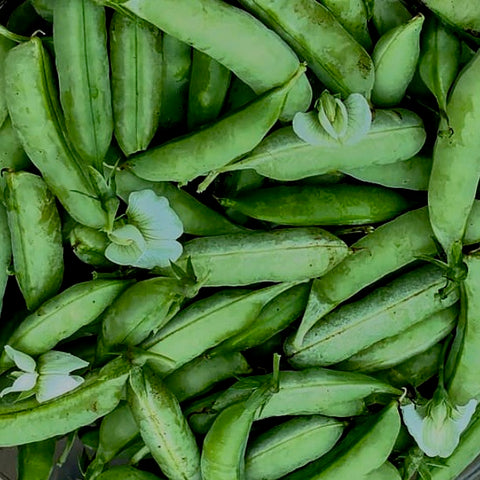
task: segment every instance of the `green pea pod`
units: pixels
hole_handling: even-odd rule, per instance
[[[112,81],[112,99],[115,137],[121,149],[127,156],[142,150],[146,150],[158,127],[159,122],[161,99],[161,90],[159,86],[161,82],[163,66],[162,53],[162,39],[161,32],[156,28],[137,18],[132,18],[115,11],[111,20],[109,36],[110,44],[110,57]]]
[[[224,290],[204,299],[197,301],[178,313],[169,323],[154,335],[148,338],[141,346],[151,353],[164,355],[173,361],[171,365],[160,364],[155,366],[155,371],[159,374],[167,375],[220,343],[224,340],[242,331],[254,322],[264,305],[279,294],[293,286],[291,283],[284,283],[253,291],[241,289]],[[228,323],[225,322],[225,317],[229,319]]]
[[[295,75],[284,84],[266,93],[240,110],[223,117],[214,123],[196,132],[180,137],[160,146],[134,156],[122,165],[136,175],[147,180],[156,181],[174,181],[182,183],[186,183],[202,175],[206,175],[211,171],[222,167],[233,160],[253,149],[268,132],[278,119],[287,94],[297,81],[300,74],[305,70],[305,66],[300,66]]]
[[[116,480],[120,479],[125,480],[162,480],[161,478],[151,473],[139,470],[131,466],[125,465],[117,466],[110,468],[101,474],[98,478],[98,480]]]
[[[372,41],[368,29],[368,14],[364,0],[322,0],[321,3],[330,10],[340,23],[365,50],[370,50],[372,46]]]
[[[347,257],[336,267],[321,278],[314,280],[306,310],[294,342],[297,346],[301,346],[304,336],[311,327],[325,315],[341,303],[372,283],[401,268],[416,261],[419,255],[431,255],[437,252],[429,220],[427,208],[424,207],[404,214],[392,221],[381,226],[352,245],[354,253]],[[480,240],[480,202],[475,202],[468,220],[466,233],[464,239],[465,244],[474,244]]]
[[[452,258],[452,248],[464,238],[467,220],[474,201],[480,174],[480,160],[476,153],[480,147],[480,139],[478,133],[478,125],[480,121],[480,101],[475,93],[478,89],[478,80],[480,73],[480,51],[475,56],[460,73],[454,85],[447,104],[446,115],[448,122],[444,120],[440,125],[433,153],[433,163],[428,192],[429,215],[433,230],[437,239],[443,248],[449,260],[456,261]]]
[[[11,263],[12,255],[11,237],[8,222],[6,209],[2,203],[0,203],[0,312],[2,311],[4,295],[9,275],[9,268]],[[5,324],[3,324],[3,329],[5,329]]]
[[[314,0],[298,0],[294,3],[288,0],[241,0],[240,3],[257,16],[271,28],[289,44],[301,58],[306,60],[309,66],[318,78],[330,91],[347,96],[351,93],[359,93],[369,99],[374,82],[374,68],[372,60],[368,54],[363,48],[340,24],[330,10]]]
[[[192,61],[192,68],[189,89],[187,120],[188,128],[191,130],[214,121],[219,115],[225,101],[228,89],[230,85],[231,73],[226,67],[206,54],[194,49]]]
[[[189,0],[149,0],[141,2],[134,0],[95,0],[99,3],[108,5],[134,14],[155,25],[161,30],[178,39],[209,55],[234,73],[254,90],[256,94],[261,94],[287,81],[298,69],[298,59],[289,46],[257,19],[240,9],[220,0],[201,0],[193,3]],[[312,91],[306,76],[302,75],[301,79],[289,94],[280,119],[287,121],[291,120],[296,112],[306,110],[311,103]]]
[[[20,446],[18,450],[17,464],[18,480],[30,480],[34,478],[38,480],[49,480],[55,466],[55,458],[54,458],[56,443],[55,439],[50,438],[42,441],[30,443]]]
[[[73,144],[85,163],[92,164],[98,171],[103,172],[103,161],[112,138],[113,128],[112,105],[110,83],[110,74],[108,58],[106,21],[104,8],[97,5],[91,0],[62,0],[54,3],[54,29],[53,33],[55,52],[55,60],[59,79],[60,99],[66,120],[66,128]]]
[[[364,480],[402,480],[399,472],[395,466],[389,462],[386,462],[378,468],[368,473]]]
[[[184,269],[189,258],[197,275],[205,286],[233,286],[246,285],[262,282],[284,282],[303,281],[325,274],[349,254],[349,249],[343,241],[323,229],[312,227],[305,227],[237,234],[198,238],[185,243],[183,253],[177,262]]]
[[[237,77],[233,75],[231,82],[229,90],[225,102],[225,106],[224,111],[227,112],[236,110],[252,101],[256,95],[254,91],[245,83]]]
[[[157,277],[135,283],[120,294],[109,306],[102,316],[102,330],[98,341],[97,354],[99,358],[103,358],[106,353],[121,345],[135,346],[145,340],[149,335],[158,331],[177,313],[187,298],[192,298],[198,293],[199,287],[174,278]]]
[[[116,407],[122,397],[131,367],[130,363],[121,356],[110,362],[99,371],[92,374],[81,386],[66,394],[41,404],[31,401],[16,403],[12,407],[0,409],[0,446],[4,447],[20,445],[43,440],[68,433],[87,425],[106,415]]]
[[[131,282],[124,280],[93,280],[74,285],[68,288],[46,302],[21,322],[7,343],[12,347],[30,355],[36,355],[44,353],[55,347],[57,343],[71,336],[81,328],[95,320]],[[13,365],[13,361],[3,351],[0,360],[0,370],[4,371]]]
[[[5,78],[4,67],[5,59],[9,50],[16,44],[14,42],[2,36],[0,38],[0,127],[2,126],[8,115],[7,103],[5,96]]]
[[[353,146],[343,146],[339,148],[329,148],[313,146],[303,141],[296,135],[291,127],[285,127],[274,132],[266,137],[257,147],[241,160],[226,166],[220,172],[248,169],[254,169],[260,174],[273,179],[284,181],[298,180],[304,178],[345,169],[392,163],[409,159],[421,150],[427,136],[422,121],[415,113],[402,109],[395,110],[377,110],[369,132],[365,137]]]
[[[201,480],[200,467],[200,454],[194,437],[183,415],[177,400],[164,384],[147,366],[142,369],[136,368],[132,370],[127,388],[127,397],[134,417],[139,427],[141,436],[152,455],[162,470],[170,480]]]
[[[12,49],[7,56],[5,68],[7,99],[11,120],[19,136],[25,152],[40,171],[49,188],[75,220],[92,228],[103,229],[107,223],[107,216],[98,197],[97,191],[82,162],[74,152],[66,136],[54,86],[51,66],[41,41],[38,37],[33,37],[31,40]]]
[[[71,230],[69,234],[69,241],[75,255],[83,262],[98,268],[113,267],[113,263],[106,259],[104,253],[106,248],[110,242],[107,235],[103,232],[85,226],[77,223]]]
[[[375,28],[380,36],[381,36],[394,28],[406,23],[410,20],[412,16],[401,0],[373,0],[372,19]]]
[[[375,67],[375,81],[372,93],[372,101],[375,105],[387,107],[398,104],[405,94],[406,90],[414,75],[420,52],[420,35],[425,16],[419,14],[408,22],[389,31],[382,36],[375,46],[372,56]]]
[[[305,226],[322,225],[360,225],[385,221],[394,217],[408,209],[409,203],[404,197],[395,191],[373,186],[340,184],[331,186],[281,186],[245,192],[233,198],[221,199],[220,203],[226,207],[231,207],[250,217],[280,225]]]
[[[428,186],[433,160],[431,156],[417,155],[410,159],[385,165],[376,165],[351,169],[343,169],[342,171],[348,175],[364,182],[379,184],[391,188],[399,188],[413,190],[420,190],[424,191],[428,190]]]
[[[289,362],[296,368],[332,365],[346,359],[386,338],[395,336],[431,315],[456,303],[460,297],[457,289],[443,298],[437,293],[445,284],[444,272],[436,266],[427,265],[401,276],[385,286],[378,288],[360,300],[344,305],[323,318],[307,332],[300,347],[294,345],[295,336],[290,337],[284,346]]]
[[[459,39],[439,21],[432,17],[427,21],[422,38],[422,50],[419,63],[419,72],[422,79],[429,89],[436,97],[439,107],[445,112],[447,108],[447,98],[449,90],[455,79],[458,73],[459,67],[461,43]]]
[[[162,57],[163,67],[161,83],[161,103],[160,126],[168,131],[174,131],[179,130],[183,132],[186,126],[189,84],[191,71],[192,59],[192,50],[190,46],[177,38],[168,34],[164,33],[163,38]]]
[[[369,478],[370,473],[384,464],[392,450],[400,429],[401,420],[396,401],[382,410],[351,430],[347,436],[339,444],[325,456],[290,475],[286,476],[284,480],[337,480],[341,478]]]
[[[250,374],[252,370],[242,354],[235,352],[231,353],[227,352],[222,354],[211,357],[207,354],[191,361],[165,378],[164,380],[165,384],[176,397],[180,403],[207,392],[218,383],[224,380],[242,375]]]
[[[62,283],[64,269],[63,250],[60,218],[54,198],[41,177],[25,172],[8,172],[4,174],[6,181],[5,203],[7,209],[8,223],[11,234],[13,258],[16,279],[29,310],[35,310],[44,302],[57,293]],[[34,239],[34,243],[29,243],[28,239]]]
[[[235,225],[218,213],[201,203],[194,197],[185,191],[168,182],[160,182],[152,183],[141,179],[126,170],[118,170],[115,175],[116,189],[116,193],[126,202],[128,202],[128,197],[131,192],[147,189],[153,190],[157,195],[166,197],[169,201],[171,207],[179,217],[182,222],[185,233],[197,236],[210,236],[223,234],[236,233],[245,230]]]
[[[337,368],[350,371],[359,371],[368,373],[393,367],[427,350],[447,336],[456,326],[458,314],[458,310],[455,306],[438,312],[415,324],[399,334],[391,337],[388,337],[359,352],[337,365]]]
[[[314,415],[310,416],[299,416],[282,423],[260,435],[249,443],[245,458],[245,480],[275,480],[317,459],[327,453],[338,441],[344,429],[344,423],[336,419],[321,416]]]
[[[39,15],[46,20],[53,23],[53,15],[54,5],[56,0],[29,0]]]

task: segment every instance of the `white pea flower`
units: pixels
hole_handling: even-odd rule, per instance
[[[70,375],[71,372],[88,366],[88,362],[83,360],[68,353],[53,350],[38,357],[38,365],[32,357],[7,345],[4,347],[7,355],[21,371],[15,371],[11,374],[16,378],[12,386],[3,389],[0,393],[0,398],[10,393],[19,392],[22,398],[26,398],[32,395],[41,403],[62,395],[76,388],[85,381],[81,376],[74,375]]]
[[[361,94],[355,93],[348,96],[345,102],[325,90],[315,104],[316,111],[312,111],[305,113],[300,112],[295,115],[293,121],[293,129],[297,136],[309,144],[316,146],[334,147],[344,145],[352,145],[364,138],[370,129],[372,118],[371,112],[368,102]]]
[[[182,253],[182,246],[177,240],[183,233],[183,225],[177,214],[171,208],[167,198],[158,196],[151,190],[132,192],[129,196],[126,214],[128,220],[126,224],[115,229],[109,236],[111,242],[105,250],[105,256],[111,261],[120,265],[128,265],[136,267],[150,269],[156,267],[165,267],[170,265],[170,261],[176,261]]]

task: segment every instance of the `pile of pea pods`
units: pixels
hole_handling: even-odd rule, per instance
[[[480,174],[480,4],[475,0],[453,2],[449,0],[30,0],[0,3],[0,298],[0,448],[17,447],[17,480],[74,479],[65,472],[65,461],[77,463],[79,480],[458,480],[480,453],[480,202],[476,197]]]

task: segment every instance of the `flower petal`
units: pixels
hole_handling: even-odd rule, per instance
[[[410,404],[400,406],[404,423],[406,426],[410,434],[416,440],[421,439],[423,434],[423,416],[419,413],[417,409],[413,403],[408,403]]]
[[[471,399],[466,405],[462,406],[458,406],[453,410],[452,417],[455,427],[460,434],[466,429],[469,424],[472,417],[475,412],[478,402],[476,399]]]
[[[35,372],[36,367],[36,363],[34,359],[30,356],[20,351],[15,349],[6,344],[4,348],[7,355],[11,360],[15,362],[16,366],[25,372],[31,373]]]
[[[41,403],[57,397],[75,389],[84,382],[83,378],[78,376],[62,375],[41,375],[38,380],[38,387],[36,396],[37,400]]]
[[[314,146],[338,147],[340,143],[327,133],[319,122],[316,112],[312,111],[305,113],[299,112],[295,114],[292,124],[295,134],[304,141]]]
[[[132,225],[127,225],[115,230],[109,237],[114,241],[107,246],[104,253],[105,257],[109,260],[120,265],[134,265],[136,260],[141,256],[146,248],[146,242],[139,230]]]
[[[75,370],[87,367],[89,363],[75,356],[65,352],[57,351],[52,350],[52,351],[46,353],[39,357],[38,362],[39,368],[39,372],[41,375],[48,374],[68,374]]]
[[[38,374],[36,373],[24,373],[17,378],[14,382],[11,387],[7,387],[0,392],[0,399],[4,396],[9,393],[17,392],[21,392],[28,391],[35,387],[37,382]]]
[[[150,269],[156,267],[166,267],[170,265],[170,261],[174,262],[181,256],[183,249],[182,245],[178,242],[174,240],[164,240],[162,241],[148,242],[147,250],[136,260],[133,266]]]
[[[348,113],[348,125],[344,140],[344,143],[350,145],[356,143],[366,136],[371,127],[372,117],[370,107],[367,100],[360,94],[356,93],[350,95],[344,102]]]
[[[138,228],[133,225],[126,224],[116,229],[109,235],[109,239],[114,243],[118,245],[125,246],[137,245],[141,249],[143,250],[145,246],[145,239],[143,235]]]

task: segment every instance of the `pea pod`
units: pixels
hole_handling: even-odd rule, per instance
[[[7,56],[5,70],[7,101],[12,123],[18,133],[25,152],[40,171],[49,188],[75,220],[92,228],[103,229],[107,224],[107,215],[98,196],[98,193],[82,161],[74,152],[66,136],[54,86],[51,68],[48,58],[40,39],[34,36],[30,41],[13,48]]]
[[[123,480],[162,480],[161,478],[153,474],[148,472],[142,471],[131,466],[125,465],[117,466],[110,468],[102,473],[98,478],[98,480],[117,480],[120,478]]]
[[[8,52],[15,44],[14,42],[2,36],[0,38],[0,103],[0,127],[2,126],[8,115],[8,111],[7,106],[5,95],[5,84],[4,63]]]
[[[9,269],[12,257],[12,252],[10,232],[8,224],[7,213],[4,205],[0,203],[0,312],[2,311],[3,301],[9,275],[8,270]],[[3,329],[5,329],[5,325],[4,323]]]
[[[63,279],[64,266],[60,219],[55,202],[55,198],[48,189],[41,177],[25,172],[7,172],[5,175],[7,188],[5,201],[7,210],[8,222],[11,235],[15,275],[28,309],[35,310],[44,302],[56,294],[60,287]],[[35,244],[29,243],[28,239],[35,239]]]
[[[55,466],[54,458],[56,442],[53,438],[50,438],[45,440],[26,444],[19,447],[17,461],[18,480],[29,480],[33,478],[40,480],[49,480]]]
[[[123,164],[123,168],[127,168],[136,175],[147,180],[156,181],[174,181],[182,183],[186,183],[213,170],[220,168],[235,159],[253,149],[262,139],[278,119],[287,94],[296,83],[300,74],[305,70],[305,66],[300,66],[295,74],[284,84],[266,93],[243,108],[224,117],[201,130],[173,140],[143,153],[138,154],[132,157]]]
[[[112,82],[112,98],[115,138],[125,155],[129,155],[147,148],[157,129],[159,124],[161,97],[161,89],[158,88],[162,77],[162,39],[161,32],[156,28],[137,18],[132,18],[115,11],[111,20],[109,33]]]
[[[373,0],[372,19],[375,28],[380,36],[381,36],[390,30],[403,24],[408,22],[412,16],[401,0]]]
[[[241,81],[238,77],[234,76],[233,75],[230,86],[225,103],[225,112],[233,111],[245,105],[250,102],[254,99],[256,95],[254,91],[245,83]]]
[[[399,472],[395,466],[389,462],[386,462],[378,468],[368,473],[364,480],[402,480]]]
[[[332,268],[348,255],[349,249],[343,241],[322,229],[313,227],[282,229],[264,232],[260,231],[247,233],[198,238],[185,243],[183,253],[177,262],[180,266],[185,267],[186,261],[190,259],[197,277],[204,280],[205,286],[231,286],[246,285],[261,282],[283,282],[302,281],[322,275]]]
[[[345,169],[375,165],[386,164],[409,159],[421,149],[426,139],[426,135],[422,121],[415,113],[402,109],[394,110],[377,110],[369,132],[365,137],[353,146],[344,146],[337,148],[315,147],[303,141],[296,135],[291,127],[285,127],[276,131],[269,135],[252,151],[244,158],[219,170],[221,172],[249,169],[254,169],[261,175],[278,180],[285,181],[297,180],[308,177]]]
[[[106,21],[104,8],[97,5],[91,0],[63,0],[54,4],[54,28],[53,35],[55,51],[55,60],[59,79],[60,99],[66,122],[66,128],[74,146],[84,161],[96,167],[98,171],[103,172],[103,161],[112,138],[113,126],[110,74],[108,58]]]
[[[56,0],[30,0],[32,5],[40,16],[49,22],[53,22],[53,15],[54,5]]]
[[[139,427],[141,436],[157,463],[170,480],[201,480],[200,467],[200,454],[194,437],[183,415],[175,396],[169,391],[163,383],[147,366],[143,369],[137,368],[132,370],[128,384],[127,397],[134,417]]]
[[[104,252],[110,242],[107,235],[103,232],[85,226],[77,223],[71,230],[69,234],[69,241],[75,255],[83,262],[98,268],[113,267],[113,263],[106,259]]]

